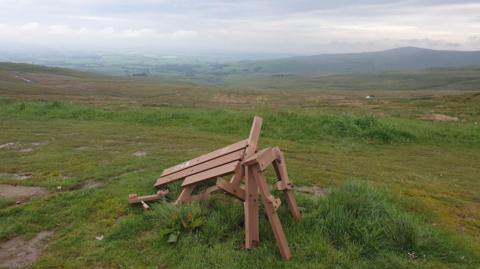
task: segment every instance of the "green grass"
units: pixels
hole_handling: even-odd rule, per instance
[[[207,203],[177,208],[167,204],[158,204],[150,214],[141,214],[137,218],[123,222],[107,236],[106,243],[115,245],[107,250],[123,255],[121,246],[139,238],[151,243],[158,252],[160,257],[169,266],[180,268],[205,267],[222,268],[244,268],[247,264],[254,267],[274,268],[286,266],[290,268],[382,268],[387,261],[391,267],[392,263],[401,268],[425,268],[434,267],[438,264],[444,264],[452,268],[473,268],[478,262],[478,256],[468,250],[468,246],[430,228],[421,222],[399,210],[389,202],[384,195],[367,186],[355,184],[348,184],[340,188],[324,199],[313,199],[303,196],[299,197],[304,211],[303,219],[298,223],[290,219],[286,211],[282,210],[281,215],[296,258],[285,264],[279,259],[275,249],[274,239],[265,219],[261,220],[261,229],[262,245],[257,249],[246,251],[239,248],[242,242],[242,208],[240,204],[217,197]],[[167,238],[158,232],[154,243],[143,236],[156,230],[160,231],[178,216],[184,214],[203,215],[206,219],[198,229],[181,232],[178,244],[167,243]]]
[[[413,121],[407,121],[390,118],[379,118],[373,115],[357,116],[347,113],[337,114],[328,114],[316,112],[301,113],[295,112],[280,112],[258,111],[265,120],[263,131],[264,137],[272,137],[306,143],[315,143],[328,138],[344,138],[373,143],[413,143],[418,140],[422,143],[451,144],[472,146],[476,147],[480,146],[480,134],[478,125],[465,125],[437,124]],[[230,134],[238,134],[249,128],[252,116],[256,113],[221,109],[200,110],[196,109],[147,108],[133,107],[124,108],[112,107],[99,107],[67,104],[56,101],[54,102],[27,102],[15,103],[5,102],[0,109],[0,115],[7,117],[29,117],[49,119],[64,119],[109,121],[149,125],[154,126],[191,128],[203,131]]]
[[[18,148],[33,147],[32,153],[21,153],[16,149],[0,150],[0,173],[9,174],[29,172],[33,177],[20,182],[7,176],[0,177],[0,183],[15,183],[48,187],[52,194],[12,208],[10,200],[0,203],[0,239],[5,240],[18,235],[31,236],[42,230],[54,230],[55,234],[46,254],[34,266],[39,268],[56,267],[83,268],[87,267],[168,268],[280,267],[295,268],[477,268],[479,263],[478,193],[478,132],[473,125],[460,123],[454,124],[429,123],[399,118],[326,112],[273,111],[261,110],[256,113],[229,109],[156,108],[136,106],[70,104],[62,102],[23,102],[3,100],[0,105],[0,143],[16,142]],[[300,194],[296,195],[304,213],[301,221],[294,222],[283,207],[280,212],[294,257],[290,262],[282,263],[266,218],[261,220],[261,244],[258,249],[247,251],[240,249],[243,238],[243,211],[241,203],[218,194],[211,202],[177,208],[164,202],[154,203],[152,212],[144,213],[140,207],[129,206],[125,201],[129,193],[153,193],[153,183],[164,168],[247,137],[253,114],[264,116],[265,123],[260,144],[267,146],[279,146],[285,151],[291,179],[298,185],[318,185],[330,188],[332,193],[322,200]],[[105,184],[99,188],[67,191],[71,186],[88,179],[94,179]],[[181,233],[176,244],[166,242],[172,231]],[[172,201],[179,191],[179,187],[173,187],[167,201]],[[131,155],[138,150],[147,150],[147,156],[140,158]],[[200,226],[193,229],[193,219],[199,219]],[[96,235],[104,235],[104,241],[95,240]],[[31,146],[36,142],[47,142],[37,146]],[[347,184],[353,178],[357,183]]]
[[[322,83],[333,83],[331,87],[350,87],[354,84],[362,85],[372,77],[324,77],[309,86],[310,80],[277,78],[284,89],[220,89],[167,81],[118,79],[37,67],[0,64],[0,138],[0,144],[14,143],[14,147],[0,149],[0,183],[47,187],[51,194],[17,205],[14,200],[0,199],[0,242],[17,236],[32,237],[40,231],[50,230],[55,232],[45,253],[32,267],[37,268],[322,268],[478,268],[480,261],[480,188],[478,180],[480,152],[479,93],[458,94],[454,88],[466,82],[449,84],[449,77],[438,81],[443,72],[415,75],[414,80],[406,81],[394,74],[375,78],[367,91],[327,92],[314,90]],[[296,193],[304,217],[298,222],[293,221],[283,206],[279,211],[294,256],[293,260],[286,263],[281,260],[267,220],[261,217],[261,243],[258,249],[243,251],[243,204],[221,194],[206,203],[177,207],[169,204],[180,191],[178,184],[171,185],[167,201],[152,203],[153,211],[145,213],[140,207],[127,205],[129,193],[148,194],[154,193],[153,184],[164,168],[246,138],[254,114],[265,118],[259,146],[279,146],[286,154],[289,176],[296,185],[316,185],[326,188],[328,195],[322,198]],[[376,100],[365,100],[375,83],[395,89],[434,84],[439,81],[452,90],[445,91],[378,91]],[[420,122],[417,116],[434,113],[460,117],[459,123]],[[468,78],[478,71],[459,70],[454,76],[464,76],[472,90],[476,83]],[[103,185],[90,189],[76,189],[85,180],[96,180]],[[166,242],[172,234],[180,236],[176,244]],[[148,154],[137,158],[132,154],[140,149]],[[272,183],[274,173],[269,168],[266,175]],[[31,83],[15,78],[15,74],[30,79]],[[16,175],[32,175],[20,181]],[[104,234],[102,241],[94,238]]]

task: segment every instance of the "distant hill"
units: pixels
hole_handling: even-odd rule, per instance
[[[308,56],[301,56],[279,59],[241,62],[238,67],[249,72],[305,74],[345,74],[376,73],[396,71],[411,71],[432,68],[455,68],[473,65],[480,65],[480,51],[458,51],[436,50],[427,49],[412,47],[403,47],[383,51],[359,53],[337,54],[328,54]]]
[[[75,70],[67,68],[55,67],[40,65],[24,63],[0,62],[0,74],[10,73],[11,74],[12,72],[17,73],[43,74],[53,75],[57,75],[75,77],[81,78],[82,77],[96,77],[105,76],[98,73]]]

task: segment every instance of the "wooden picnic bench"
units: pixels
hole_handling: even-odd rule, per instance
[[[296,203],[293,191],[293,186],[289,179],[283,153],[278,147],[268,148],[258,151],[257,149],[263,118],[255,117],[248,138],[201,156],[166,169],[162,173],[154,185],[158,188],[162,188],[166,185],[176,181],[183,180],[181,193],[174,203],[183,204],[208,199],[213,192],[220,190],[244,202],[245,226],[245,249],[255,248],[259,242],[259,208],[258,195],[260,194],[270,223],[282,257],[286,260],[291,259],[291,253],[277,211],[281,203],[279,199],[274,197],[270,192],[268,184],[263,172],[271,163],[275,171],[278,179],[275,185],[276,189],[283,192],[290,211],[295,219],[300,219],[300,212]],[[199,194],[193,194],[196,188],[201,184],[215,180],[215,184]],[[230,180],[225,180],[224,176],[232,175]]]

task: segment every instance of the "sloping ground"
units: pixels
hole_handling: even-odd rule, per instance
[[[13,141],[22,145],[45,140],[49,143],[33,151],[24,153],[5,149],[0,150],[0,173],[14,174],[28,170],[33,176],[22,181],[22,185],[47,187],[54,190],[61,185],[62,191],[53,192],[47,197],[14,207],[0,208],[0,242],[6,242],[18,236],[32,238],[41,231],[56,231],[44,254],[33,265],[38,268],[67,267],[190,268],[478,268],[480,210],[478,181],[480,150],[477,129],[470,125],[458,123],[438,123],[336,114],[311,113],[259,112],[266,118],[261,143],[279,146],[284,150],[291,179],[297,185],[327,187],[332,193],[320,198],[298,192],[298,200],[304,216],[300,222],[294,222],[282,207],[280,214],[295,258],[287,264],[281,261],[267,221],[261,218],[261,247],[251,251],[243,251],[242,204],[220,194],[207,203],[185,207],[175,207],[163,202],[152,204],[153,211],[145,213],[140,207],[127,205],[127,198],[129,193],[152,193],[152,185],[164,168],[238,140],[247,136],[252,114],[240,111],[136,108],[126,112],[113,107],[80,106],[62,103],[21,103],[4,104],[0,110],[0,145]],[[167,243],[170,229],[181,232],[177,244]],[[133,153],[148,149],[148,154],[137,158]],[[179,189],[172,186],[170,199],[178,194]],[[0,183],[10,183],[15,179],[0,177]],[[103,183],[101,187],[88,188],[98,182]],[[189,221],[197,219],[194,229]],[[315,193],[317,188],[302,190]],[[346,184],[350,179],[360,183]]]

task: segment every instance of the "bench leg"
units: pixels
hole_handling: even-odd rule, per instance
[[[197,184],[193,184],[191,185],[185,186],[182,190],[181,194],[180,194],[175,203],[176,205],[180,205],[188,203],[192,201],[192,195],[191,195],[196,185]]]
[[[251,170],[255,178],[261,194],[266,212],[270,223],[279,249],[282,257],[285,260],[289,260],[292,255],[290,250],[288,244],[284,231],[277,213],[277,209],[279,205],[279,200],[274,198],[270,193],[268,188],[267,181],[261,170],[257,163],[256,165],[249,166],[249,170]]]
[[[219,189],[218,187],[214,185],[206,189],[205,192],[199,194],[193,195],[190,196],[190,202],[199,201],[204,201],[209,199],[212,193],[218,190]]]
[[[288,176],[285,160],[283,153],[277,147],[276,149],[277,155],[277,159],[273,161],[273,166],[279,181],[277,184],[277,189],[283,191],[290,211],[292,215],[295,219],[300,219],[301,216],[300,211],[297,205],[292,187],[293,186],[290,182]]]
[[[245,201],[245,190],[241,188],[241,186],[240,185],[245,176],[245,171],[243,165],[239,165],[236,169],[234,174],[229,182],[220,178],[217,181],[216,185],[221,189],[227,193],[237,198],[242,201]]]
[[[259,216],[258,193],[258,187],[256,182],[255,177],[252,172],[248,167],[245,167],[245,180],[246,184],[244,208],[245,220],[245,248],[249,249],[253,248],[257,246],[259,242]]]

